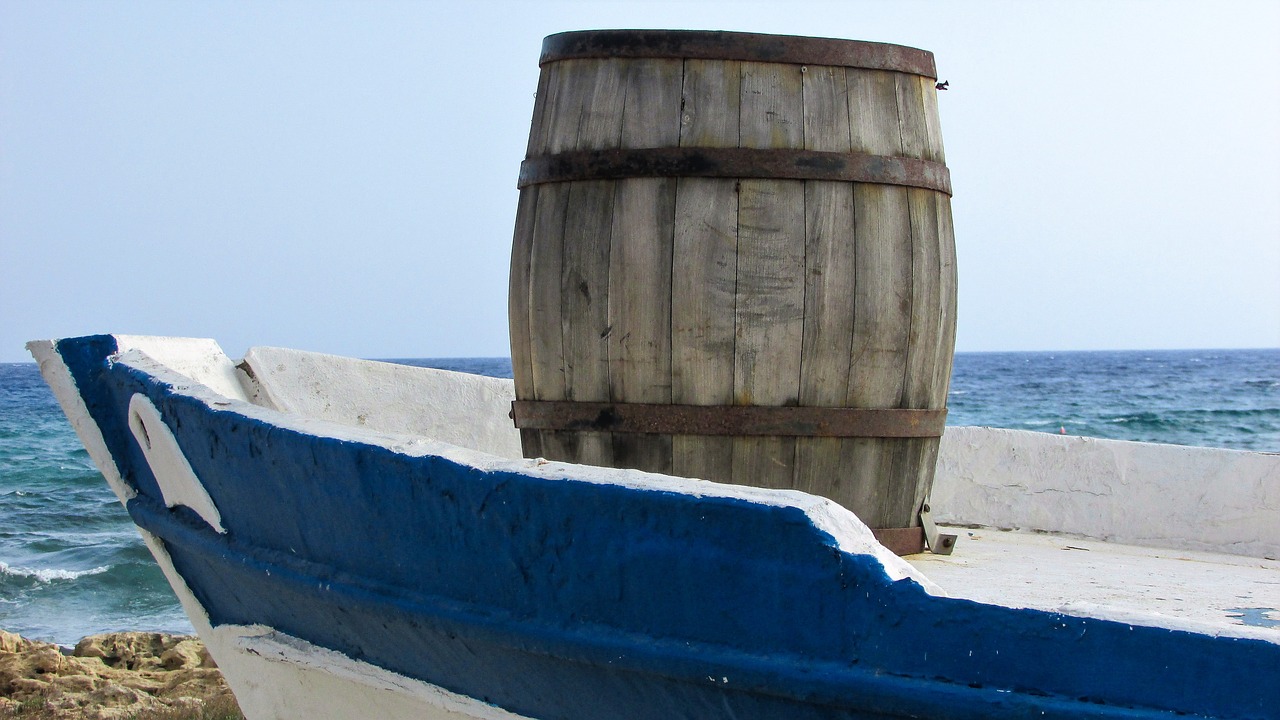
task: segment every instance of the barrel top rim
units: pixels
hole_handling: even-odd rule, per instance
[[[809,65],[821,65],[898,71],[936,79],[937,75],[933,54],[925,50],[898,44],[845,39],[733,31],[638,29],[602,29],[563,32],[550,35],[544,39],[539,65],[570,59],[601,58],[645,58],[734,60]]]

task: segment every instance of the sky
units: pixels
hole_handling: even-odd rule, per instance
[[[959,277],[957,351],[1280,347],[1280,2],[1088,2],[697,2],[84,2],[0,0],[0,362],[26,361],[25,340],[106,332],[213,337],[234,357],[253,345],[273,345],[370,358],[507,356],[506,294],[519,162],[524,158],[542,38],[557,31],[606,28],[714,29],[832,37],[894,43],[930,50],[948,87],[939,104],[953,195]]]

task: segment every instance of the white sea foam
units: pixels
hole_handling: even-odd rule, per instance
[[[100,574],[105,572],[110,568],[106,566],[101,566],[86,570],[77,571],[60,569],[37,569],[21,567],[13,567],[0,560],[0,576],[23,577],[30,578],[46,583],[56,580],[74,580],[82,577]]]

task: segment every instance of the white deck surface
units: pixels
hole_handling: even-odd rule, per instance
[[[1213,553],[1122,545],[1059,534],[1030,533],[992,529],[944,528],[960,537],[953,556],[922,554],[904,558],[942,588],[949,596],[1008,606],[1034,608],[1140,624],[1259,638],[1280,643],[1280,561]]]

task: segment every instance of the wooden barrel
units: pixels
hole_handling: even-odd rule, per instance
[[[873,528],[919,528],[918,513],[931,487],[950,376],[955,328],[955,261],[948,172],[944,164],[932,53],[900,46],[829,39],[702,31],[591,31],[546,37],[526,162],[521,167],[509,303],[517,420],[526,456],[654,471],[740,484],[798,489],[826,496],[848,507]]]

